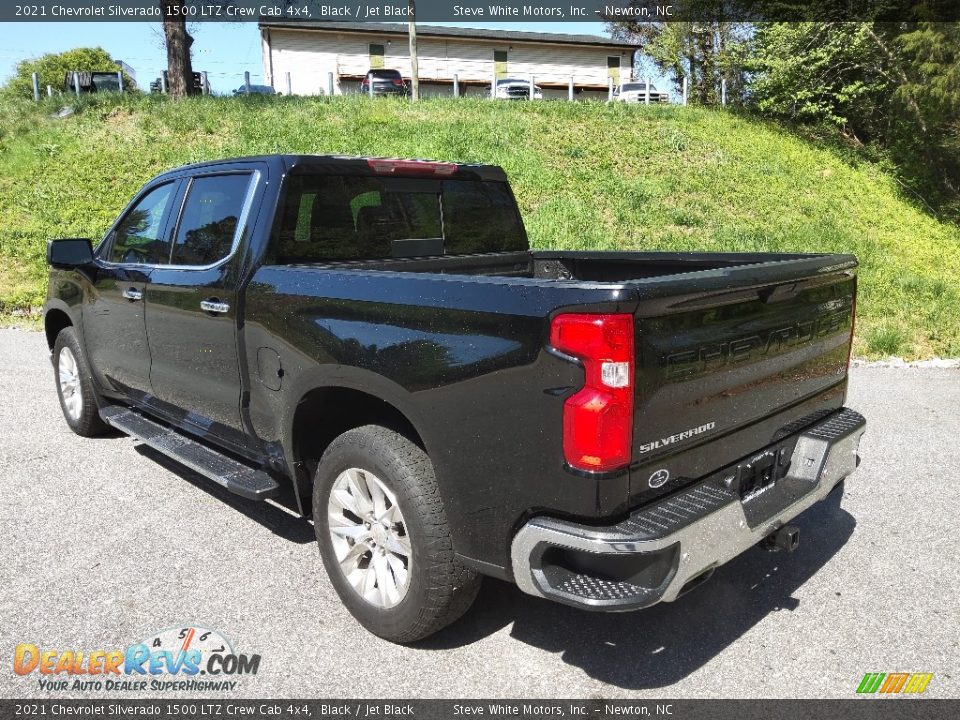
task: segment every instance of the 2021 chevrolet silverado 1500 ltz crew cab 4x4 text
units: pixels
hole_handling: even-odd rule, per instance
[[[466,612],[484,574],[513,581],[527,593],[594,610],[626,610],[674,600],[723,563],[762,539],[790,549],[798,538],[790,520],[835,489],[855,468],[864,419],[844,406],[856,291],[856,259],[845,255],[576,252],[531,251],[507,178],[498,167],[419,161],[312,156],[269,156],[190,165],[164,173],[145,185],[96,247],[84,239],[51,240],[45,324],[65,421],[82,436],[115,426],[245,498],[270,499],[286,484],[301,513],[312,514],[323,564],[342,601],[366,628],[393,641],[410,642],[436,631]]]

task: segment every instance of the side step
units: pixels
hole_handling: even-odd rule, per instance
[[[263,500],[273,496],[279,491],[279,485],[268,473],[251,467],[224,455],[174,430],[161,425],[131,409],[118,406],[106,406],[101,409],[99,414],[104,421],[113,427],[141,441],[156,450],[224,487],[231,492],[252,500]]]

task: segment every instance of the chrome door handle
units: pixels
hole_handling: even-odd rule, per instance
[[[229,303],[221,302],[215,299],[208,299],[200,302],[201,309],[207,312],[218,314],[222,314],[227,313],[230,309]]]
[[[142,292],[132,287],[127,289],[122,292],[122,296],[127,299],[131,301],[138,301],[142,299]]]

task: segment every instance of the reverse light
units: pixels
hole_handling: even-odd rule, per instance
[[[458,165],[454,163],[418,160],[384,159],[372,158],[367,161],[370,168],[378,174],[388,175],[400,173],[420,173],[441,176],[451,176],[457,171]]]
[[[633,317],[629,314],[562,314],[554,318],[551,327],[550,344],[556,349],[581,361],[584,367],[584,386],[565,401],[563,419],[563,444],[565,460],[571,467],[592,471],[609,471],[628,465],[631,459],[633,408],[634,340]]]

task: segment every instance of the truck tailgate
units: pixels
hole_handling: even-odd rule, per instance
[[[848,256],[824,256],[718,271],[695,281],[696,291],[684,292],[681,276],[673,277],[675,293],[668,293],[670,278],[664,278],[637,307],[635,331],[637,365],[631,496],[644,499],[669,492],[719,466],[775,441],[786,430],[817,419],[842,405],[853,324],[856,289],[856,261]],[[749,434],[749,442],[730,442]]]

